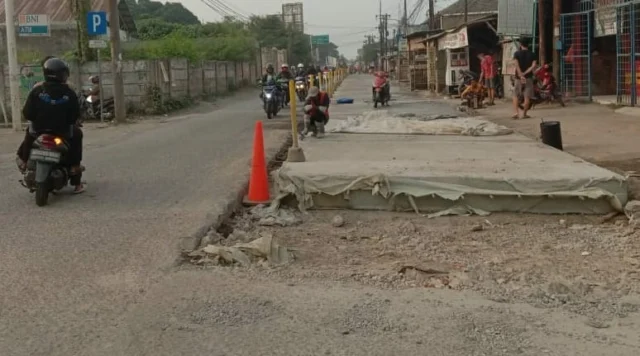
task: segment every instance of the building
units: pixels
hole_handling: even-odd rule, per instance
[[[464,25],[465,21],[465,0],[459,0],[442,10],[436,15],[439,20],[439,27],[444,30],[452,29]],[[498,14],[498,0],[467,0],[467,18],[468,22],[472,22],[482,18],[489,16]],[[532,0],[522,0],[531,2]]]
[[[299,2],[297,3],[287,3],[282,5],[282,20],[286,26],[291,28],[304,34],[304,22],[303,7],[303,3]]]
[[[51,36],[43,37],[19,37],[17,41],[18,52],[29,52],[41,57],[48,55],[61,55],[77,48],[78,38],[76,17],[68,0],[15,0],[15,15],[48,15],[51,28]],[[120,14],[121,39],[125,40],[137,36],[137,30],[126,0],[120,0],[118,5]],[[5,0],[0,0],[0,56],[5,62],[7,58],[6,50],[5,13]],[[93,0],[91,4],[91,11],[103,11],[108,12],[109,6],[109,0]]]

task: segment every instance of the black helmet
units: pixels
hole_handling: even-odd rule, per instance
[[[41,63],[41,67],[44,67],[44,63],[45,64],[47,60],[54,58],[56,57],[52,56],[47,56],[41,61],[40,65]]]
[[[43,68],[44,76],[46,82],[56,82],[65,83],[70,75],[70,71],[68,65],[62,60],[58,58],[50,58],[44,63]]]

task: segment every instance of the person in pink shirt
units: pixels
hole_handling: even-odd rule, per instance
[[[487,52],[477,55],[481,62],[481,70],[480,81],[488,90],[488,98],[489,100],[488,105],[494,105],[495,98],[495,94],[497,71],[495,63],[491,54]]]

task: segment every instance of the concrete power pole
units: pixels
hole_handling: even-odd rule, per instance
[[[12,126],[14,131],[20,131],[22,127],[21,122],[21,117],[20,86],[19,87],[20,76],[17,55],[17,50],[15,24],[15,13],[14,0],[5,0],[6,30],[6,36],[8,59],[9,64],[10,84],[11,108]]]
[[[407,6],[407,0],[404,0],[404,35],[406,36],[408,33],[408,23]]]
[[[468,22],[468,0],[464,0],[464,20],[465,26]]]
[[[123,78],[121,65],[120,34],[118,0],[109,0],[109,10],[110,14],[109,19],[109,24],[111,48],[113,84],[113,88],[115,112],[115,123],[124,123],[126,114],[125,109],[124,97]]]
[[[560,56],[559,51],[555,48],[555,44],[560,40],[560,16],[562,8],[562,4],[561,0],[553,0],[553,26],[554,30],[553,37],[554,42],[553,61],[553,73],[557,81],[563,80],[560,77]]]
[[[433,30],[437,28],[435,22],[435,17],[434,0],[429,0],[429,25],[429,29],[432,30]]]
[[[538,50],[539,54],[539,64],[543,65],[547,62],[546,55],[546,41],[545,22],[546,18],[545,13],[545,4],[544,0],[538,0],[538,26],[539,48]]]

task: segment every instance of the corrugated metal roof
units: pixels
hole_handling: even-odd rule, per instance
[[[70,0],[14,0],[15,11],[15,15],[40,14],[49,16],[49,21],[53,24],[63,24],[74,23],[75,19],[71,7]],[[120,12],[121,28],[128,32],[137,32],[137,31],[126,0],[120,0],[118,6]],[[91,11],[104,11],[108,12],[109,8],[109,0],[91,0]],[[5,12],[5,0],[0,0],[0,23],[4,24],[6,19]]]
[[[468,0],[468,4],[467,7],[468,13],[481,12],[498,12],[498,0]],[[439,14],[464,14],[464,0],[458,0],[458,1],[439,12]]]

